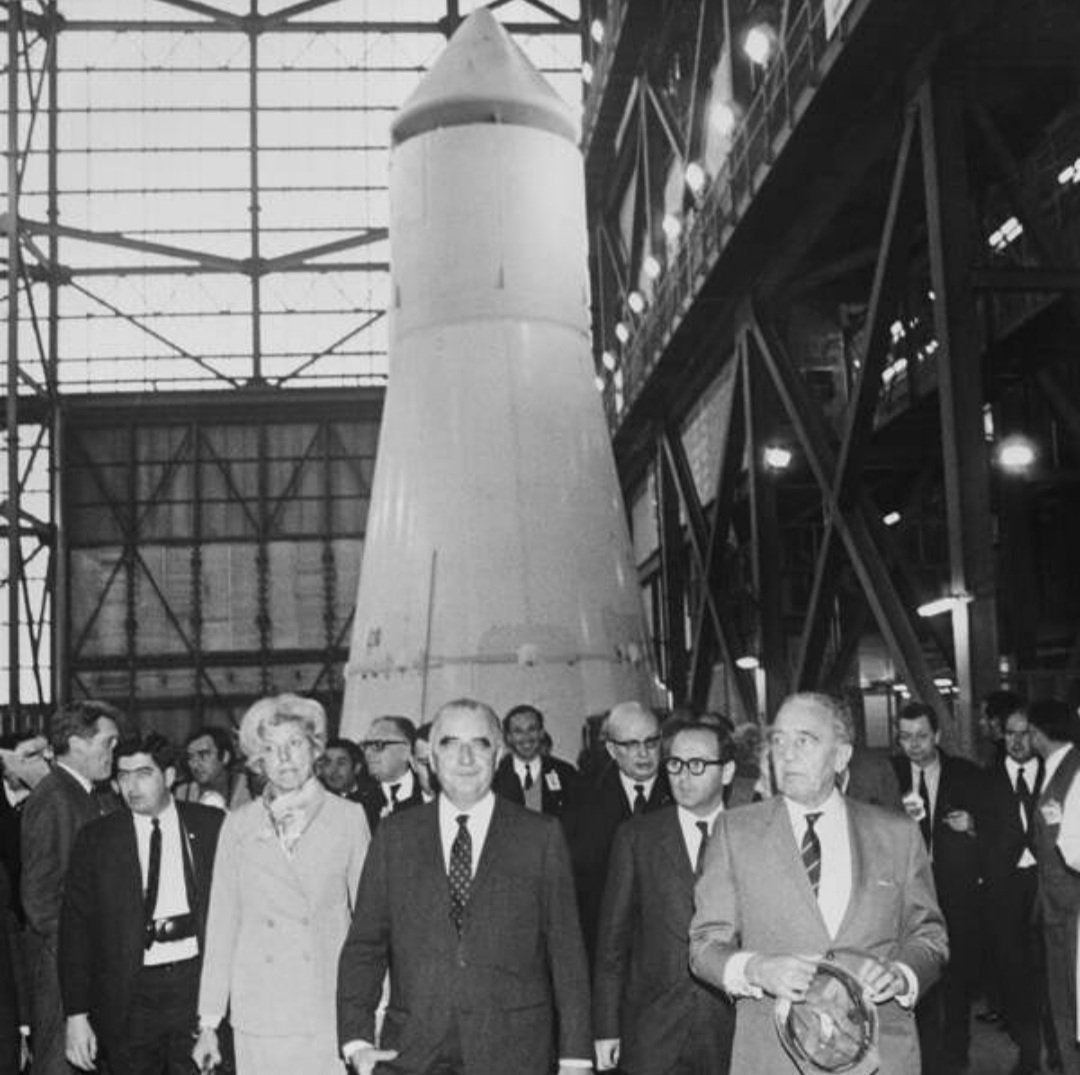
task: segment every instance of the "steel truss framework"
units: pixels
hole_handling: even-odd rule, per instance
[[[654,486],[659,550],[646,572],[657,592],[661,665],[676,702],[702,707],[716,697],[716,670],[723,671],[731,704],[749,715],[768,716],[789,689],[859,690],[859,657],[871,636],[881,639],[891,667],[884,690],[932,703],[953,743],[970,751],[979,700],[1004,679],[1043,692],[1077,686],[1076,611],[1076,557],[1031,535],[1050,514],[1061,523],[1078,513],[1069,475],[1080,456],[1075,334],[1080,325],[1080,200],[1070,170],[1080,154],[1080,91],[1074,57],[1080,45],[1080,12],[1056,0],[1008,4],[853,2],[830,36],[819,0],[772,5],[780,48],[768,69],[752,69],[737,53],[740,29],[757,14],[753,3],[650,5],[630,2],[602,5],[607,31],[586,113],[598,360],[628,499]],[[713,486],[703,491],[683,442],[692,406],[722,369],[734,396]],[[704,106],[725,72],[734,127],[700,190],[671,183],[672,172],[700,162]],[[1005,483],[991,472],[990,422],[997,434],[1024,428],[1045,450],[1037,482]],[[782,476],[765,469],[763,448],[777,442],[795,448],[796,464]],[[943,593],[955,596],[950,622],[916,616],[917,606]],[[758,658],[761,670],[741,669],[738,657]],[[674,215],[678,241],[660,227]]]
[[[32,721],[51,701],[82,689],[65,676],[71,654],[62,649],[65,579],[56,555],[63,503],[59,494],[67,396],[73,392],[290,389],[381,384],[385,377],[386,240],[385,169],[390,118],[444,42],[480,0],[296,0],[150,0],[120,7],[105,0],[7,0],[1,5],[6,46],[6,373],[7,699],[9,720]],[[571,99],[579,92],[580,16],[578,0],[495,0],[489,4],[547,76]]]

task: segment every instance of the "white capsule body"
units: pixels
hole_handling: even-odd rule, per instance
[[[650,701],[652,688],[641,600],[609,437],[593,375],[588,325],[588,286],[583,171],[579,149],[564,133],[527,122],[450,122],[411,135],[393,149],[391,165],[391,249],[390,378],[380,436],[347,679],[342,732],[357,736],[378,715],[395,713],[423,722],[445,701],[466,695],[489,703],[502,715],[512,704],[531,703],[542,711],[560,754],[576,756],[584,719],[628,698]]]

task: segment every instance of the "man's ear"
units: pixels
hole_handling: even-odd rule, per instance
[[[612,760],[616,760],[616,752],[614,747],[612,743],[608,741],[605,741],[604,745],[607,752],[609,756]]]
[[[848,767],[853,753],[853,748],[852,744],[847,742],[838,744],[836,752],[835,765],[835,771],[840,774]]]
[[[725,763],[721,768],[722,785],[726,787],[730,785],[734,778],[736,770],[736,762],[732,760]]]
[[[170,765],[165,768],[163,772],[167,788],[172,789],[176,783],[177,777],[177,770],[175,766]]]

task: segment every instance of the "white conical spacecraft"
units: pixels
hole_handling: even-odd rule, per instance
[[[540,708],[560,753],[576,756],[584,719],[626,699],[650,700],[653,692],[641,600],[612,452],[591,365],[583,165],[570,112],[489,11],[481,7],[465,21],[393,122],[390,191],[391,276],[390,369],[354,623],[342,723],[343,734],[358,737],[378,715],[399,714],[425,722],[443,702],[466,695],[488,702],[500,712],[525,701]]]

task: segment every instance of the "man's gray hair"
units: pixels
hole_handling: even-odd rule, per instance
[[[429,740],[433,747],[437,745],[440,720],[449,712],[453,710],[465,710],[478,713],[484,716],[491,728],[493,745],[501,748],[504,742],[501,723],[494,709],[485,703],[471,698],[460,698],[448,702],[439,707],[431,722]]]
[[[810,691],[794,693],[783,700],[779,711],[793,705],[800,705],[824,711],[832,722],[838,738],[842,742],[854,745],[855,739],[854,722],[849,708],[845,702],[830,695]]]
[[[636,701],[626,701],[614,705],[604,718],[601,727],[601,736],[606,741],[610,739],[610,726],[619,717],[625,715],[642,715],[655,721],[659,724],[659,720],[654,712],[649,708]]]

